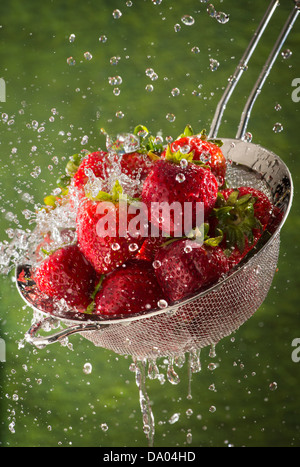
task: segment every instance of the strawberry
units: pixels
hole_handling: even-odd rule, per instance
[[[215,176],[208,170],[184,160],[184,156],[177,153],[177,155],[167,154],[166,158],[157,161],[144,183],[141,199],[151,213],[151,217],[150,221],[166,235],[173,236],[182,236],[183,225],[192,224],[191,229],[194,227],[201,209],[204,209],[205,218],[213,208],[217,198],[218,188],[218,184]],[[152,203],[162,203],[169,208],[169,214],[166,219],[161,213],[158,204],[156,206]],[[181,213],[171,209],[173,203],[181,208]],[[188,212],[187,206],[191,210]],[[199,203],[203,203],[202,207]]]
[[[129,176],[129,177],[134,179],[139,178],[142,182],[147,176],[150,172],[153,166],[153,161],[150,156],[145,153],[143,154],[138,152],[129,153],[125,154],[121,157],[120,162],[122,172]]]
[[[125,264],[105,277],[98,292],[95,297],[93,314],[102,315],[108,317],[140,313],[159,308],[159,301],[165,299],[159,285],[152,267],[147,261],[132,260]]]
[[[222,244],[223,248],[227,250],[230,262],[233,266],[239,263],[256,244],[264,231],[268,228],[268,225],[272,218],[273,206],[266,195],[259,190],[248,187],[240,187],[236,189],[228,189],[224,190],[219,193],[217,202],[212,214],[211,224],[212,228],[216,227],[222,231],[224,235],[224,239]]]
[[[229,268],[227,259],[222,249],[218,246],[210,246],[209,242],[201,244],[194,240],[186,239],[180,239],[165,245],[156,252],[154,266],[157,279],[170,304],[171,303],[181,300],[212,285],[218,281],[222,275],[228,272]]]
[[[103,192],[99,192],[95,200],[87,198],[83,199],[78,208],[76,223],[77,227],[76,229],[79,246],[82,252],[99,274],[105,274],[120,266],[131,258],[135,257],[144,239],[139,231],[128,231],[130,221],[136,217],[136,213],[129,213],[129,205],[121,200],[122,188],[117,181],[111,194]],[[122,225],[123,213],[125,213],[127,218],[127,225]]]
[[[156,251],[168,240],[166,238],[160,235],[158,237],[152,236],[147,237],[144,241],[136,257],[138,259],[140,259],[153,262],[154,260]]]
[[[78,167],[75,163],[70,166],[69,162],[67,167],[68,173],[73,175],[73,177],[69,191],[71,201],[78,200],[82,199],[85,195],[85,186],[89,179],[89,175],[92,175],[97,178],[102,182],[106,189],[106,182],[110,174],[113,170],[113,164],[114,160],[110,157],[108,153],[103,151],[96,151],[83,158]]]
[[[227,166],[225,157],[220,147],[222,143],[218,140],[209,141],[204,130],[198,135],[194,135],[191,127],[187,126],[183,135],[171,143],[168,150],[172,153],[177,153],[178,151],[186,155],[192,153],[192,162],[199,162],[211,169],[212,172],[216,177],[221,188],[224,184],[226,175],[226,168]],[[167,151],[163,151],[162,157],[166,157]]]
[[[33,273],[33,277],[40,291],[45,293],[49,296],[59,300],[64,299],[68,305],[75,308],[79,311],[85,311],[92,299],[91,298],[94,289],[96,278],[96,272],[80,251],[77,245],[69,245],[55,251],[40,264]]]

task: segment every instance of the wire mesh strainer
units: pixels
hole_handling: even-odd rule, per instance
[[[41,295],[34,283],[24,283],[18,279],[20,272],[25,270],[25,275],[29,273],[30,265],[18,265],[16,272],[18,290],[26,303],[44,317],[32,326],[26,335],[26,340],[39,347],[55,342],[61,341],[70,335],[78,332],[96,346],[106,348],[123,355],[131,355],[135,358],[155,358],[163,356],[173,357],[205,347],[216,343],[236,330],[256,312],[267,296],[276,270],[280,243],[280,231],[288,215],[292,203],[293,189],[291,174],[280,158],[272,152],[257,145],[243,141],[251,111],[258,93],[276,58],[291,27],[299,14],[299,6],[297,1],[295,6],[286,24],[250,97],[242,116],[237,139],[222,139],[224,143],[222,150],[229,163],[227,178],[230,185],[235,186],[245,185],[261,189],[281,211],[282,216],[269,232],[265,233],[255,248],[227,277],[211,288],[163,310],[154,310],[145,314],[107,321],[95,316],[77,314],[71,311],[64,314],[58,311],[53,300]],[[217,109],[212,125],[210,135],[216,137],[227,102],[242,73],[239,66]],[[272,1],[242,60],[247,63],[267,23],[278,5],[278,1]],[[45,336],[37,335],[44,327],[58,320],[63,328],[54,334]]]

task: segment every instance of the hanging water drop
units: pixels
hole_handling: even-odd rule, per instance
[[[174,385],[176,385],[180,383],[180,379],[178,374],[175,372],[173,364],[174,364],[174,360],[175,359],[171,358],[169,360],[167,372],[167,378],[170,383]]]

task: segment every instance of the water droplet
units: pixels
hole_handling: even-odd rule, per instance
[[[74,42],[76,37],[75,34],[70,34],[69,38],[69,42],[72,43]]]
[[[156,269],[160,268],[162,264],[159,260],[154,260],[152,264],[154,269]]]
[[[108,40],[106,35],[101,35],[99,38],[99,42],[104,43],[108,42],[106,41]]]
[[[38,166],[36,166],[32,172],[29,174],[34,178],[38,178],[38,176],[39,176],[41,172],[41,168]]]
[[[92,59],[92,54],[91,53],[87,51],[87,52],[84,53],[84,56],[85,60],[89,61],[90,60]]]
[[[223,12],[217,12],[215,16],[218,22],[222,24],[224,24],[228,23],[230,18],[229,19],[229,15]]]
[[[200,157],[202,163],[203,162],[205,164],[210,163],[212,157],[209,151],[203,151]]]
[[[283,50],[281,54],[283,58],[284,60],[285,58],[285,60],[290,58],[292,55],[292,51],[290,49],[286,49],[284,50]]]
[[[184,252],[186,253],[190,253],[192,250],[192,246],[190,245],[188,245],[184,247]]]
[[[138,244],[134,243],[133,243],[131,244],[130,244],[128,248],[130,252],[132,252],[137,251],[139,247]]]
[[[167,379],[171,384],[176,385],[180,383],[180,379],[178,374],[175,371],[173,365],[173,359],[170,359],[170,360],[167,371]]]
[[[187,159],[181,159],[180,164],[181,168],[183,168],[183,169],[187,168],[188,164],[188,163]],[[186,153],[187,154],[189,151]],[[182,147],[181,149],[183,149]],[[182,150],[181,151],[182,153]]]
[[[217,367],[218,365],[215,363],[211,363],[208,365],[208,369],[211,371],[214,371]]]
[[[243,137],[243,141],[249,143],[251,143],[253,139],[253,136],[251,132],[246,132],[244,136]]]
[[[216,411],[216,407],[212,405],[209,409],[210,414],[211,413],[215,413]]]
[[[183,183],[185,180],[186,179],[184,174],[182,173],[178,173],[180,174],[177,174],[175,178],[178,183]]]
[[[278,386],[277,382],[273,382],[269,385],[269,389],[272,391],[276,391],[278,387]]]
[[[10,423],[8,427],[11,433],[14,434],[15,432],[15,423],[14,421]]]
[[[115,9],[117,10],[114,10],[112,14],[114,19],[118,19],[121,18],[122,14],[122,13],[119,9]]]
[[[181,19],[182,23],[188,26],[192,26],[195,22],[195,20],[192,16],[188,15],[183,15]]]
[[[278,123],[275,124],[273,128],[273,130],[275,133],[279,133],[283,131],[283,126],[282,124],[278,122]]]
[[[162,2],[162,0],[152,0],[152,3],[155,5],[160,5]]]
[[[110,58],[110,64],[114,66],[118,65],[119,62],[121,58],[120,56],[114,56]]]
[[[157,302],[159,303],[157,303],[159,308],[163,309],[168,307],[168,304],[166,300],[162,299]]]
[[[175,96],[173,97],[180,95],[180,91],[179,88],[173,88],[171,92],[172,96]]]
[[[117,251],[121,248],[120,247],[119,243],[113,243],[111,247],[113,249],[111,250]]]
[[[178,421],[180,417],[180,413],[174,413],[169,420],[170,425],[171,424],[175,424]]]
[[[275,110],[277,111],[281,111],[282,110],[282,106],[280,104],[276,104],[275,106]]]
[[[121,92],[119,88],[115,88],[113,89],[113,93],[115,96],[119,96]]]
[[[166,118],[170,123],[171,121],[171,123],[175,121],[176,117],[174,114],[170,113],[169,112],[166,116]]]
[[[200,48],[196,46],[194,46],[193,48],[192,46],[191,52],[195,54],[199,54],[200,52]]]
[[[181,25],[177,23],[177,24],[174,25],[174,28],[175,32],[179,32],[181,29]]]
[[[187,444],[191,444],[192,442],[192,435],[191,431],[188,431],[186,438],[187,442]]]
[[[101,427],[102,431],[106,432],[108,429],[108,425],[106,423],[102,423],[100,427]]]
[[[220,64],[217,60],[211,58],[210,61],[210,68],[212,72],[216,71],[219,68]]]
[[[93,373],[92,372],[92,367],[91,363],[85,363],[83,367],[83,372],[88,375],[89,374]]]
[[[81,145],[84,145],[88,143],[89,137],[86,135],[85,134],[82,138],[81,143]]]
[[[213,18],[215,18],[217,13],[216,12],[215,8],[213,4],[209,4],[207,8],[207,12],[209,15],[210,16]]]
[[[193,410],[191,409],[187,409],[186,414],[189,418],[191,415],[193,415]]]
[[[67,64],[70,66],[74,66],[76,63],[75,59],[73,57],[69,57],[68,59],[67,57]]]
[[[116,117],[121,119],[122,118],[124,117],[124,113],[121,111],[117,111],[116,113]]]
[[[154,90],[154,86],[150,84],[148,84],[147,86],[146,84],[145,90],[148,92],[152,92]]]

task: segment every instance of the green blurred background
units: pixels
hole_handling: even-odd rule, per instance
[[[82,149],[94,150],[106,144],[99,130],[104,127],[109,133],[127,132],[141,122],[154,132],[162,131],[164,136],[177,136],[188,122],[198,131],[209,126],[223,89],[238,63],[268,4],[268,0],[214,1],[215,8],[230,15],[229,23],[221,24],[206,13],[207,4],[194,0],[153,2],[149,0],[71,0],[11,0],[1,4],[0,33],[0,75],[6,82],[6,103],[0,103],[0,204],[1,241],[9,240],[10,229],[29,227],[28,212],[49,193],[68,156]],[[293,208],[283,230],[278,271],[267,299],[257,314],[232,336],[217,344],[217,357],[211,359],[208,348],[201,352],[202,372],[193,376],[192,399],[187,399],[188,389],[187,365],[177,371],[182,381],[177,386],[146,380],[156,422],[155,446],[213,446],[299,446],[299,400],[300,364],[292,361],[292,340],[300,337],[299,320],[300,260],[298,244],[300,224],[299,191],[299,104],[292,101],[292,81],[300,76],[300,18],[283,48],[292,51],[288,58],[279,57],[254,109],[249,129],[253,135],[253,141],[274,151],[286,162],[293,174],[295,193]],[[77,334],[70,339],[74,350],[56,344],[40,351],[28,345],[19,349],[18,344],[31,323],[32,313],[19,298],[11,275],[0,278],[0,336],[6,343],[6,362],[0,364],[0,446],[65,446],[133,447],[148,446],[143,431],[137,390],[133,373],[128,370],[132,360],[95,347]],[[292,1],[285,0],[277,11],[228,107],[219,136],[234,137],[244,103],[293,5]],[[182,15],[191,15],[195,21],[191,27],[181,23]],[[159,77],[153,81],[145,74],[146,68],[153,68]],[[109,77],[122,76],[122,85],[111,86]],[[210,59],[216,59],[220,65],[214,73],[210,68]],[[272,129],[276,123],[282,123],[283,131],[277,134]],[[86,375],[83,370],[85,363],[92,364],[92,372]],[[210,362],[219,364],[213,372],[207,368]],[[177,423],[169,423],[173,414],[179,414]],[[118,8],[123,14],[114,20],[113,13]],[[167,121],[166,114],[173,114],[176,118],[173,122]],[[72,56],[76,62],[72,67],[66,62]],[[173,87],[180,90],[178,97],[171,94]],[[84,58],[85,51],[92,55],[91,61]],[[148,84],[153,86],[152,93],[145,89]],[[177,33],[173,27],[179,23],[181,28]],[[74,42],[69,41],[70,34],[75,34]],[[84,136],[89,138],[86,144],[81,144]],[[98,40],[106,35],[106,43]],[[282,110],[274,110],[279,103]],[[215,391],[208,389],[214,383]]]

